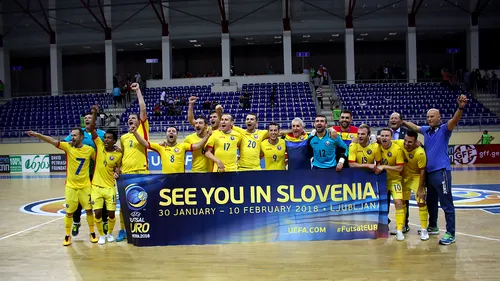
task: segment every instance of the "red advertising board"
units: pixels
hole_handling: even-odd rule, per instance
[[[452,164],[466,165],[473,164],[500,164],[500,144],[492,144],[488,145],[457,145],[449,147],[449,152],[450,160]]]

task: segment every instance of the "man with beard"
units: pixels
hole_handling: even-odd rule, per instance
[[[340,126],[334,126],[333,128],[339,133],[341,138],[348,147],[354,138],[355,140],[358,136],[358,128],[349,124],[351,124],[353,119],[352,116],[352,112],[348,110],[343,110],[340,116]],[[342,156],[342,154],[347,153],[341,149],[339,149],[336,156],[337,162]],[[347,169],[349,166],[349,162],[345,164]]]
[[[261,163],[260,159],[261,145],[262,141],[268,137],[268,130],[258,130],[257,128],[258,122],[257,115],[253,113],[249,113],[246,117],[246,130],[236,126],[233,126],[233,130],[241,134],[242,138],[242,144],[240,150],[240,157],[238,163],[238,170],[245,171],[257,170],[261,170]]]
[[[215,109],[215,111],[210,112],[209,118],[210,126],[213,132],[214,132],[219,129],[222,113],[222,107],[221,105],[217,105]],[[194,112],[194,103],[196,102],[197,98],[196,96],[192,96],[189,98],[188,113],[188,120],[191,125],[192,123],[192,126],[196,127],[196,122]]]
[[[200,141],[194,144],[182,143],[177,143],[177,138],[178,136],[176,127],[169,127],[166,132],[167,136],[167,145],[164,147],[157,143],[149,142],[146,140],[139,134],[133,125],[130,131],[136,138],[138,142],[143,146],[147,147],[152,150],[156,151],[160,156],[162,164],[162,173],[166,174],[183,173],[185,172],[185,157],[186,151],[197,151],[204,147],[211,134],[210,130]]]
[[[404,226],[405,216],[405,208],[403,198],[402,178],[401,174],[404,164],[404,155],[402,149],[397,145],[392,143],[392,130],[388,128],[381,129],[380,139],[381,143],[380,149],[381,151],[381,165],[376,165],[375,173],[378,174],[385,170],[387,171],[387,189],[393,199],[396,211],[396,239],[402,242],[405,238],[402,230]]]
[[[197,173],[212,172],[213,162],[204,155],[206,151],[204,147],[198,150],[192,151],[192,167],[191,171]],[[195,144],[201,141],[204,137],[208,135],[208,123],[205,117],[200,116],[195,119],[195,128],[196,132],[187,136],[184,141],[185,143],[190,144]]]
[[[356,142],[354,140],[349,146],[348,159],[350,163],[350,167],[355,168],[367,168],[373,170],[375,169],[376,164],[380,162],[381,158],[379,144],[375,143],[370,143],[369,140],[371,132],[370,133],[370,128],[367,124],[362,124],[358,130],[358,138]]]
[[[315,119],[314,126],[316,130],[316,134],[313,136],[309,136],[308,143],[309,151],[313,156],[312,169],[330,169],[336,167],[336,171],[341,171],[347,156],[347,151],[348,149],[345,143],[338,137],[332,139],[329,133],[327,135],[327,118],[323,115],[317,115]],[[336,150],[339,148],[343,148],[344,153],[337,163],[336,158]]]
[[[439,243],[443,245],[449,245],[456,242],[455,233],[455,211],[451,187],[452,187],[451,168],[448,152],[449,141],[453,131],[459,122],[468,100],[465,95],[460,95],[457,100],[458,108],[451,120],[444,124],[441,124],[441,119],[439,110],[435,109],[430,109],[427,113],[427,121],[429,126],[418,126],[410,122],[403,121],[403,125],[412,130],[420,133],[424,135],[425,151],[429,157],[426,164],[427,192],[427,203],[429,214],[429,225],[428,230],[429,234],[439,234],[439,228],[437,227],[438,211],[438,199],[445,214],[446,224],[446,233]]]
[[[216,164],[213,168],[213,172],[230,172],[238,170],[237,160],[237,151],[240,147],[242,140],[242,135],[231,129],[234,125],[234,118],[229,114],[223,114],[221,120],[219,132],[217,134],[213,134],[207,141],[205,156],[210,159]]]
[[[92,113],[87,113],[84,118],[84,122],[85,126],[81,129],[84,133],[83,144],[91,146],[95,151],[96,147],[92,138],[92,130],[91,125]],[[82,205],[79,204],[78,207],[74,213],[73,216],[72,237],[77,237],[79,233],[79,228],[81,225]],[[94,169],[95,163],[91,158],[89,165],[89,172],[90,180],[92,181],[94,173]],[[98,129],[97,128],[96,133],[101,140],[104,140],[105,131]],[[104,232],[107,233],[108,224],[108,219],[106,215],[103,218]],[[65,142],[72,142],[72,132],[62,141]],[[105,205],[103,211],[105,215],[106,213]]]
[[[271,122],[268,126],[269,138],[262,141],[261,148],[261,156],[264,157],[265,163],[265,170],[286,170],[285,156],[286,152],[286,147],[285,140],[279,138],[280,133],[280,129],[278,123]]]
[[[147,152],[147,147],[140,144],[132,133],[127,133],[121,136],[120,141],[121,147],[123,151],[121,170],[121,174],[149,174]],[[147,108],[138,83],[133,83],[130,88],[136,92],[140,111],[139,115],[137,114],[130,114],[128,120],[129,129],[135,127],[138,132],[145,140],[149,140],[149,123],[147,115]],[[124,221],[121,211],[121,217],[120,221],[121,229],[117,238],[116,237],[116,242],[120,242],[126,239],[126,234]]]

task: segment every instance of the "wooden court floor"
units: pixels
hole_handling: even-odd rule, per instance
[[[155,280],[202,280],[206,281],[275,280],[500,280],[500,192],[499,166],[474,166],[474,169],[457,166],[453,172],[454,195],[457,207],[457,243],[450,246],[439,246],[437,235],[425,242],[419,240],[416,230],[419,222],[417,209],[410,209],[411,230],[404,242],[398,242],[393,238],[373,240],[271,243],[138,248],[124,243],[114,243],[101,246],[90,243],[84,217],[80,235],[70,247],[62,247],[62,240],[64,233],[62,216],[50,213],[63,205],[58,203],[44,215],[22,212],[19,208],[29,203],[63,196],[64,178],[46,176],[0,176],[0,183],[2,195],[0,229],[0,280]],[[444,214],[440,212],[440,228],[444,230]],[[394,217],[393,209],[389,217]]]

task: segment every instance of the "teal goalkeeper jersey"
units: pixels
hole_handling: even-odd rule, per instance
[[[328,132],[321,138],[315,135],[316,136],[309,136],[309,147],[313,153],[313,159],[312,166],[319,168],[331,168],[337,166],[336,156],[336,152],[337,148],[341,147],[345,149],[344,155],[347,159],[348,148],[340,136],[339,136],[334,139],[332,139],[328,133]]]

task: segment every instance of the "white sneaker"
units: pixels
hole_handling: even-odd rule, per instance
[[[114,242],[115,239],[114,238],[111,234],[107,234],[106,236],[107,242]]]
[[[400,230],[398,230],[396,234],[396,239],[399,241],[404,241],[405,239],[405,237],[402,231]]]
[[[106,236],[100,236],[98,242],[99,245],[104,245],[106,242]]]
[[[420,236],[422,241],[426,241],[429,240],[429,236],[428,231],[427,229],[421,229],[420,232]]]

